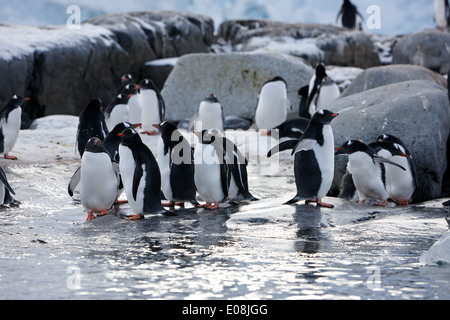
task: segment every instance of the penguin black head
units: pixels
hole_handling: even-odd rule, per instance
[[[142,143],[142,141],[139,135],[134,129],[130,128],[126,128],[123,132],[118,134],[118,136],[122,138],[122,144],[125,146],[133,146],[131,145]]]
[[[377,137],[377,141],[387,141],[392,142],[398,144],[402,146],[404,146],[404,145],[403,141],[399,138],[395,136],[388,134],[384,134]]]
[[[337,155],[341,155],[345,154],[349,155],[356,152],[365,152],[372,155],[376,153],[368,146],[362,142],[358,140],[350,140],[346,142],[340,147],[335,148],[335,154]]]
[[[13,98],[12,96],[8,102],[8,104],[12,106],[17,107],[21,106],[25,101],[29,101],[31,99],[29,98],[25,98],[19,95],[14,95]]]
[[[157,87],[156,86],[153,82],[152,80],[148,79],[144,79],[138,84],[139,89],[149,90],[153,90],[157,91]]]
[[[319,63],[316,67],[316,78],[320,79],[320,80],[327,76],[326,70],[325,69],[325,65],[323,63]]]
[[[128,74],[124,74],[121,79],[122,83],[122,84],[126,84],[133,83],[134,81],[133,77],[131,76],[133,75]]]
[[[339,115],[338,113],[334,113],[328,110],[318,110],[313,116],[312,121],[318,122],[325,125],[331,123],[332,120]]]
[[[207,130],[203,130],[200,132],[195,132],[193,133],[199,137],[199,142],[203,144],[210,144],[212,143],[217,139],[215,138],[220,136],[220,131],[216,129],[209,129]]]
[[[173,123],[169,121],[165,121],[158,125],[157,124],[153,125],[154,127],[159,129],[162,138],[170,140],[174,131],[177,130],[177,126]]]
[[[212,93],[208,95],[204,100],[204,101],[212,103],[219,103],[219,101],[217,97],[213,94]]]
[[[125,96],[137,94],[139,91],[139,89],[140,87],[133,83],[129,83],[131,84],[127,84],[121,92],[120,94]]]
[[[123,132],[125,129],[130,128],[137,128],[141,126],[143,124],[131,124],[127,122],[121,122],[116,125],[110,133],[117,136],[118,134]]]
[[[103,145],[103,144],[99,138],[95,137],[91,138],[90,138],[86,144],[85,148],[85,152],[98,153],[100,153],[107,152]]]
[[[94,98],[96,99],[92,99],[88,104],[85,109],[93,112],[97,112],[102,111],[102,103],[100,99]]]
[[[285,83],[286,85],[286,81],[280,76],[277,76],[265,82],[264,85],[272,82],[276,82],[280,81]]]
[[[392,155],[393,156],[398,156],[407,157],[407,155],[401,150],[399,145],[396,143],[389,141],[384,141],[378,140],[368,145],[377,153],[382,149],[389,151]]]

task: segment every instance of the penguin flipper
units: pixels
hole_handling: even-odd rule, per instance
[[[385,163],[398,167],[403,170],[406,171],[406,169],[402,166],[394,162],[379,156],[375,155],[373,157],[373,161],[376,163]]]
[[[73,197],[74,191],[80,182],[81,178],[81,167],[79,167],[75,172],[72,177],[69,183],[68,188],[68,192],[71,197]]]
[[[294,149],[296,145],[297,145],[299,141],[295,139],[290,139],[292,140],[287,140],[282,142],[278,145],[270,150],[267,155],[267,157],[270,157],[275,154],[286,150]]]
[[[314,139],[303,139],[299,141],[292,152],[292,155],[300,151],[305,151],[312,150],[317,143],[318,145],[318,141]]]
[[[7,179],[6,175],[1,167],[0,168],[0,180],[4,185],[8,191],[14,195],[15,195],[15,193],[9,183]]]
[[[134,200],[136,201],[137,197],[137,194],[140,182],[143,175],[143,171],[142,166],[138,165],[136,165],[135,168],[133,179],[132,195]]]

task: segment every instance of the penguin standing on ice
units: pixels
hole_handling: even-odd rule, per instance
[[[0,111],[0,153],[3,153],[5,158],[11,160],[17,160],[17,157],[9,155],[15,144],[17,140],[20,130],[21,126],[21,122],[22,110],[21,105],[26,101],[31,100],[28,98],[24,98],[15,94]]]
[[[101,101],[98,99],[92,99],[82,111],[80,114],[76,140],[77,144],[78,152],[82,158],[86,145],[90,138],[95,137],[99,138],[103,142],[109,132],[105,121],[105,117],[102,108]]]
[[[387,200],[389,196],[384,184],[384,167],[380,164],[385,163],[402,168],[400,169],[405,170],[404,168],[396,163],[377,155],[375,151],[367,145],[357,140],[349,140],[340,147],[336,148],[336,155],[347,154],[349,158],[347,169],[351,175],[359,197],[359,203],[364,204],[369,197],[383,202],[376,204],[379,206],[383,206],[387,204]]]
[[[289,149],[293,149],[292,154],[295,155],[294,164],[294,170],[297,189],[297,193],[295,197],[285,204],[292,204],[302,200],[309,202],[315,202],[320,206],[332,208],[332,205],[322,202],[322,198],[325,197],[331,187],[334,176],[334,135],[330,123],[339,114],[326,110],[320,110],[315,113],[301,138],[284,141],[280,145],[269,151],[268,155],[269,157],[276,152]]]
[[[437,24],[438,29],[443,30],[450,26],[450,9],[449,5],[448,0],[435,0],[434,3],[434,19]]]
[[[338,25],[345,28],[353,29],[362,30],[362,24],[363,18],[361,14],[357,10],[356,6],[351,3],[350,0],[344,0],[343,4],[339,12],[336,20]]]
[[[154,124],[158,124],[164,121],[165,116],[166,108],[164,100],[159,91],[155,85],[152,81],[148,79],[143,79],[139,84],[140,95],[141,111],[142,134],[155,135],[158,133],[158,129],[152,126]]]
[[[183,207],[185,202],[189,202],[195,205],[199,205],[196,199],[196,188],[194,180],[194,159],[193,150],[190,144],[180,131],[177,129],[176,125],[168,121],[164,121],[160,125],[155,124],[161,134],[159,139],[158,148],[158,162],[162,179],[162,190],[166,199],[170,202],[163,205],[168,206],[179,205]]]
[[[194,154],[194,159],[195,169],[194,180],[200,197],[207,203],[198,207],[210,209],[217,209],[220,203],[228,196],[228,184],[227,167],[225,162],[223,159],[223,151],[215,146],[219,143],[218,139],[220,135],[219,131],[216,129],[210,129],[199,132],[194,132],[194,134],[198,136],[199,140],[195,147]]]
[[[3,169],[0,166],[0,206],[5,205],[16,202],[16,200],[10,194],[15,195],[15,193],[13,189],[10,185],[8,181],[5,173]]]
[[[395,166],[386,166],[386,179],[385,183],[390,199],[401,205],[407,205],[411,199],[418,185],[418,183],[415,166],[413,158],[408,149],[402,140],[392,135],[385,134],[378,137],[376,140],[391,146],[384,149],[389,153],[385,154],[378,152],[378,154],[396,163],[407,170],[403,170]]]
[[[131,99],[132,94],[119,94],[110,102],[106,108],[105,113],[105,121],[107,125],[108,131],[112,131],[116,125],[122,122],[129,122],[129,111],[128,104],[130,97]]]
[[[101,216],[106,215],[113,205],[116,198],[119,185],[118,172],[118,165],[112,159],[99,138],[93,136],[86,144],[85,151],[82,157],[81,166],[74,174],[69,184],[68,191],[70,196],[72,196],[77,185],[80,183],[80,199],[83,206],[88,214],[87,221],[95,219],[94,213],[98,213]]]
[[[118,134],[122,138],[122,142],[119,147],[120,164],[119,167],[128,201],[135,214],[128,216],[127,220],[134,220],[143,218],[145,214],[151,214],[168,213],[163,208],[161,202],[161,175],[158,164],[152,152],[142,141],[138,133],[131,128],[126,128],[123,132]]]
[[[224,119],[223,110],[222,106],[217,97],[213,94],[209,94],[200,104],[198,110],[191,119],[189,125],[189,130],[193,130],[195,132],[200,132],[204,130],[215,129],[222,131],[224,131]]]
[[[291,105],[287,95],[287,85],[285,80],[281,77],[278,76],[262,84],[258,97],[257,105],[255,113],[255,123],[259,130],[269,130],[283,123],[287,119],[288,111],[291,107]]]

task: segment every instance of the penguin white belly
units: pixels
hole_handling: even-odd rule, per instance
[[[22,111],[20,106],[9,113],[7,121],[4,124],[2,128],[4,137],[4,153],[6,154],[10,152],[13,148],[17,140],[20,131],[21,123],[21,119]]]
[[[406,169],[406,171],[402,170],[402,169],[388,164],[385,166],[386,170],[386,188],[390,197],[394,200],[400,202],[405,201],[409,201],[414,191],[414,183],[413,178],[409,164],[407,158],[400,156],[393,156],[390,160],[400,165]]]
[[[370,156],[363,152],[355,152],[349,156],[349,164],[347,168],[352,175],[353,181],[357,190],[360,200],[364,200],[371,198],[382,200],[386,200],[388,196],[387,192],[381,178],[381,170],[379,166],[375,164]]]
[[[153,124],[161,124],[160,113],[160,109],[158,97],[155,91],[151,90],[143,90],[141,92],[142,114],[141,116],[142,130],[143,131],[151,133],[153,132],[157,132],[157,129],[153,127]]]
[[[317,100],[317,104],[316,108],[319,109],[325,109],[331,106],[329,105],[340,96],[340,92],[339,87],[335,84],[329,84],[331,85],[326,85],[321,87],[319,95]]]
[[[113,204],[116,198],[118,185],[116,174],[113,169],[109,155],[105,153],[97,153],[85,152],[82,157],[81,168],[80,197],[81,203],[87,211],[97,212],[101,212],[105,210],[109,210]]]
[[[140,94],[135,94],[130,98],[128,103],[129,115],[128,119],[131,124],[136,124],[141,123],[142,109],[140,100],[141,98]]]
[[[288,109],[288,102],[284,85],[277,83],[272,83],[274,84],[267,85],[261,90],[255,115],[255,122],[259,129],[271,129],[277,126],[286,121]]]
[[[170,181],[171,170],[170,165],[170,155],[169,151],[165,156],[164,153],[164,144],[162,140],[163,139],[159,139],[158,150],[158,164],[160,169],[161,175],[161,188],[167,200],[174,201]]]
[[[195,170],[194,179],[199,195],[204,201],[212,203],[223,201],[224,195],[222,188],[221,177],[220,163],[215,150],[213,146],[209,145],[204,145],[200,143],[196,146],[194,156]]]
[[[0,183],[0,205],[6,204],[5,203],[6,190],[4,185],[1,181]]]
[[[326,196],[331,187],[334,177],[334,152],[335,154],[334,145],[334,135],[332,129],[330,125],[324,125],[323,128],[324,143],[322,147],[317,143],[313,149],[322,175],[321,184],[317,196],[320,199]]]
[[[130,206],[136,214],[144,214],[144,201],[145,177],[146,174],[145,169],[145,165],[142,166],[144,172],[139,183],[136,199],[134,199],[133,194],[133,184],[135,168],[135,163],[132,152],[128,147],[124,147],[122,144],[119,146],[120,162],[119,166],[128,202]]]
[[[438,27],[440,28],[444,28],[447,26],[446,15],[445,1],[443,0],[435,0],[434,3],[434,16]]]
[[[128,122],[129,120],[129,110],[128,105],[123,104],[119,104],[114,107],[109,116],[106,117],[105,121],[107,125],[109,131],[112,131],[117,124],[123,122]]]
[[[212,129],[214,128],[222,131],[224,130],[223,125],[223,118],[221,104],[217,103],[202,102],[199,107],[199,116],[194,125],[194,131],[200,132],[203,130]]]

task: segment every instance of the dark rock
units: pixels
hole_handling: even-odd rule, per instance
[[[161,92],[168,77],[172,71],[176,62],[177,58],[168,58],[166,59],[160,59],[152,61],[145,63],[141,69],[140,76],[141,79],[151,79],[160,92]]]
[[[425,30],[420,32],[409,34],[398,40],[393,49],[393,64],[412,64],[422,66],[428,68],[441,74],[446,74],[450,69],[450,52],[449,48],[450,40],[450,33],[436,29],[431,30]]]

